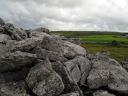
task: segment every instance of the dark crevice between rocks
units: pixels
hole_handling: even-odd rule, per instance
[[[14,82],[12,81],[18,82],[24,80],[25,80],[26,77],[30,69],[31,68],[25,68],[23,69],[15,72],[11,72],[3,73],[2,75],[5,82]]]
[[[93,90],[92,90],[89,88],[87,87],[89,86],[78,84],[80,89],[81,89],[82,93],[83,91],[84,96],[93,96]]]
[[[110,89],[106,86],[102,86],[104,87],[101,87],[97,90],[107,90],[108,92],[117,96],[128,96],[123,94],[122,94],[118,92],[114,91]]]
[[[38,96],[36,94],[32,92],[32,91],[29,87],[25,81],[25,83],[27,88],[26,89],[26,93],[30,95],[31,96]]]
[[[21,66],[18,68],[14,68],[16,69],[9,70],[5,72],[0,73],[1,76],[0,79],[2,79],[6,82],[11,82],[16,81],[14,82],[24,81],[31,68],[36,64],[39,62],[37,60],[35,61],[30,64],[26,66]]]
[[[101,87],[96,89],[90,89],[88,86],[84,85],[80,85],[79,83],[79,86],[85,96],[93,96],[93,94],[95,91],[102,90],[107,91],[111,94],[113,94],[117,96],[128,96],[123,94],[122,94],[118,92],[111,90],[106,86]]]
[[[8,71],[1,72],[1,74],[7,73],[10,72],[15,72],[15,73],[22,70],[22,69],[27,68],[31,68],[36,64],[38,63],[38,60],[33,61],[31,64],[21,66],[15,67],[17,68],[11,69],[9,70],[8,68]]]

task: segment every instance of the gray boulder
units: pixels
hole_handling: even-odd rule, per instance
[[[128,59],[127,59],[122,62],[122,66],[128,71]]]
[[[13,24],[7,23],[8,24],[4,25],[5,31],[6,34],[10,35],[10,36],[12,39],[20,41],[26,39],[28,37],[26,32],[22,29],[15,28]]]
[[[7,53],[0,57],[0,72],[4,72],[13,70],[20,69],[25,66],[29,66],[33,64],[36,60],[37,58],[35,54],[28,53],[24,52],[17,51],[13,53]]]
[[[80,82],[80,84],[84,85],[84,84],[89,73],[92,65],[91,65],[90,61],[86,58],[82,56],[76,56],[75,58],[64,63],[70,73],[72,77],[75,82]]]
[[[42,31],[34,30],[28,30],[30,31],[29,36],[30,37],[37,37],[41,39],[41,40],[45,37],[43,36],[48,37],[52,37],[50,35]]]
[[[109,82],[109,78],[110,72],[108,68],[110,65],[109,66],[108,62],[103,61],[99,60],[97,61],[93,61],[93,65],[91,70],[87,79],[88,83],[88,86],[91,88],[98,88],[102,86],[107,86],[108,82]]]
[[[0,76],[0,82],[5,82],[3,83],[7,82],[5,83],[12,82],[17,82],[24,81],[30,69],[31,68],[24,68],[22,69],[17,71],[11,72],[1,73]]]
[[[55,61],[53,62],[58,61],[62,61],[63,62],[68,60],[66,58],[62,56],[63,55],[56,52],[50,51],[49,51],[45,49],[42,49],[42,48],[38,46],[38,47],[35,48],[33,53],[38,55],[36,56],[40,59],[46,60],[44,59],[49,58],[50,61]]]
[[[6,25],[5,24],[5,23],[3,19],[1,17],[0,20],[0,26]]]
[[[7,45],[2,43],[3,44],[1,44],[0,42],[0,57],[9,52],[9,47],[5,46]]]
[[[63,92],[64,93],[68,93],[76,91],[78,91],[80,95],[82,93],[78,85],[76,85],[78,84],[74,82],[69,72],[65,66],[64,65],[64,64],[58,61],[59,62],[52,62],[52,67],[61,77],[64,84],[65,88]]]
[[[1,56],[6,53],[9,52],[10,46],[7,47],[6,44],[10,39],[11,41],[11,39],[8,35],[4,34],[0,34],[0,56]]]
[[[106,92],[108,91],[99,90],[95,92],[94,91],[93,96],[116,96],[116,95]]]
[[[80,92],[74,92],[70,93],[61,95],[59,96],[82,96],[78,93]]]
[[[7,47],[11,47],[8,49],[12,52],[19,51],[26,52],[30,52],[31,53],[34,49],[35,48],[36,48],[41,41],[40,39],[36,38],[27,38],[27,39],[20,41],[11,40],[7,42],[9,43],[6,44]]]
[[[79,82],[81,77],[81,73],[79,68],[77,64],[73,62],[75,61],[74,60],[70,60],[64,63],[64,64],[69,72],[71,76],[75,83],[78,83]]]
[[[111,66],[110,75],[110,79],[108,84],[108,88],[112,90],[116,91],[122,94],[128,94],[128,72],[120,65],[122,64],[120,64],[116,61],[112,59],[112,61],[111,59],[109,63]]]
[[[6,83],[0,84],[0,96],[29,96],[31,95],[27,94],[26,89],[27,88],[24,82],[20,82],[14,83],[16,82],[9,82],[11,83]]]
[[[0,34],[0,43],[7,44],[5,43],[9,40],[11,40],[10,36],[9,36],[5,34]]]
[[[26,76],[26,81],[29,87],[33,92],[34,93],[38,96],[56,96],[60,94],[62,91],[63,93],[64,87],[61,77],[54,71],[50,69],[52,68],[48,68],[48,65],[47,68],[46,68],[44,63],[39,63],[41,64],[38,64],[31,69],[27,77]]]
[[[82,47],[78,45],[71,43],[67,41],[65,41],[62,49],[63,49],[63,55],[67,58],[74,58],[76,56],[85,56],[86,54],[86,50]]]
[[[98,56],[98,59],[94,60],[93,59],[93,64],[91,72],[90,72],[88,77],[87,80],[88,86],[93,89],[98,88],[104,86],[108,86],[108,88],[114,91],[118,92],[122,94],[128,94],[128,74],[126,70],[115,60],[110,58],[104,57],[99,58]]]
[[[44,38],[41,44],[41,48],[45,49],[50,51],[57,52],[60,54],[65,55],[63,56],[69,59],[74,58],[76,56],[85,56],[86,54],[86,50],[78,45],[65,41],[62,40],[57,38],[49,37],[44,37]]]

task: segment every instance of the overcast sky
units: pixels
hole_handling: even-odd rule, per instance
[[[128,0],[0,0],[0,17],[4,18],[7,22],[11,22],[19,27],[32,28],[40,27],[40,26],[48,28],[51,30],[89,30],[114,31],[128,31]]]

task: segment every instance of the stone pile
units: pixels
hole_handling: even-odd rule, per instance
[[[0,96],[128,96],[128,72],[115,60],[111,58],[103,52],[99,52],[95,55],[88,54],[85,49],[80,46],[70,42],[54,36],[48,34],[49,30],[45,28],[40,28],[33,30],[26,30],[17,28],[12,24],[5,23],[4,20],[0,19]]]

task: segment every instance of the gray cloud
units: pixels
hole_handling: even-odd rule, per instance
[[[40,26],[46,27],[52,30],[94,30],[121,31],[127,31],[128,29],[128,13],[127,9],[128,5],[128,1],[126,0],[78,0],[30,0],[0,0],[0,17],[4,18],[7,22],[11,22],[18,26],[18,27],[31,28],[41,27]]]

